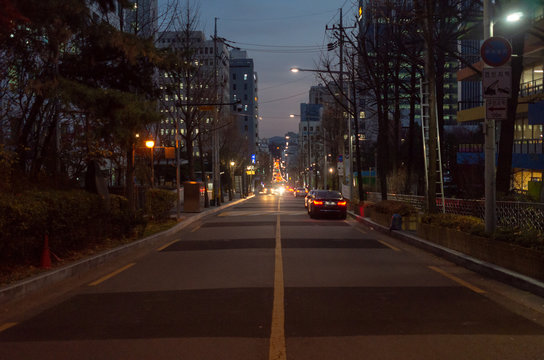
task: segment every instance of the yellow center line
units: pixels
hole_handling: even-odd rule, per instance
[[[442,275],[475,292],[479,294],[483,294],[486,292],[485,291],[449,273],[437,267],[433,266],[429,266],[430,269],[441,274]]]
[[[286,360],[286,353],[285,334],[284,323],[285,319],[284,308],[284,282],[283,269],[282,252],[281,239],[280,216],[279,212],[280,208],[280,202],[278,198],[278,210],[276,226],[275,239],[276,244],[275,251],[274,294],[270,340],[269,355],[269,360]]]
[[[135,263],[131,263],[97,280],[89,284],[88,286],[95,286],[113,277],[126,270],[135,265]]]
[[[0,332],[2,332],[18,324],[16,323],[18,322],[9,322],[7,323],[6,323],[2,325],[0,325]]]

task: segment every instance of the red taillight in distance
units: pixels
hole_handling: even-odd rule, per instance
[[[336,204],[339,206],[345,206],[347,205],[347,201],[340,201]]]
[[[315,205],[323,205],[323,201],[314,200],[313,203]]]

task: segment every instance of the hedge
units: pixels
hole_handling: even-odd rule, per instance
[[[407,216],[412,215],[417,213],[417,209],[410,204],[405,202],[393,200],[383,200],[369,206],[374,211],[384,214],[389,215],[398,214],[402,216]]]
[[[146,191],[145,199],[145,203],[146,215],[147,215],[154,220],[159,221],[164,221],[168,219],[171,211],[175,205],[176,197],[176,193],[167,190],[157,189],[151,189]]]
[[[114,195],[110,195],[110,207],[100,196],[79,190],[70,191],[29,191],[16,195],[0,193],[0,260],[3,264],[28,262],[35,263],[41,254],[45,235],[48,234],[50,249],[60,256],[72,250],[83,249],[110,238],[118,238],[126,236],[132,236],[137,228],[145,225],[141,216],[131,216],[128,207],[128,203],[125,198]]]

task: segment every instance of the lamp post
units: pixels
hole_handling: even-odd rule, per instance
[[[153,140],[147,140],[145,144],[147,148],[151,149],[150,150],[151,158],[151,188],[154,188],[154,158],[153,160],[154,154],[154,148],[155,144]]]
[[[495,119],[488,117],[486,112],[484,119],[485,136],[484,140],[485,168],[484,176],[485,192],[485,231],[488,233],[494,233],[496,229],[497,218],[496,217],[496,173],[495,158],[496,150],[495,146],[496,138],[496,128]],[[494,24],[492,4],[491,0],[484,0],[483,9],[484,41],[494,36],[493,31]],[[504,18],[506,22],[513,23],[520,21],[523,17],[523,12],[515,10],[506,15]],[[484,67],[489,67],[484,60]]]
[[[349,146],[348,153],[348,167],[349,172],[348,177],[349,197],[351,201],[353,192],[353,170],[352,141],[351,118],[351,113],[348,107],[348,142]],[[316,69],[307,69],[295,67],[290,68],[290,72],[297,73],[302,71],[307,72],[312,72],[334,74],[338,74],[340,79],[340,84],[343,84],[343,76],[350,74],[347,72],[334,70]],[[347,92],[348,94],[345,98],[350,95],[349,84],[348,82],[348,88]],[[344,151],[344,146],[342,146],[342,151]],[[356,102],[355,97],[352,101]],[[354,115],[355,121],[357,121],[357,119]],[[344,91],[343,87],[340,91]],[[349,108],[349,101],[348,106]],[[345,167],[344,170],[345,173]]]
[[[310,135],[309,118],[310,117],[306,116],[307,130],[306,128],[307,142],[307,149],[308,157],[307,161],[308,169],[307,174],[308,180],[307,185],[311,186],[311,172],[308,170],[311,166],[311,142]],[[297,117],[301,118],[301,115],[297,114],[289,114],[290,118],[294,118]],[[302,131],[302,137],[304,142],[304,134]],[[305,168],[306,170],[306,165]]]
[[[233,188],[235,180],[235,179],[233,171],[233,167],[235,166],[235,162],[233,161],[230,162],[231,178],[231,186],[229,196],[229,200],[233,201],[232,200],[233,198]]]

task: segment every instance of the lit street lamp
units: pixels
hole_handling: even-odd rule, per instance
[[[306,116],[307,130],[306,128],[307,141],[307,145],[308,159],[307,158],[308,169],[311,165],[311,144],[310,133],[309,118],[310,117]],[[311,174],[309,170],[308,173],[308,180],[307,185],[310,186],[311,180]],[[301,115],[295,114],[290,114],[289,117],[292,118],[298,117],[301,118]],[[302,141],[304,138],[304,134],[302,131]]]
[[[496,166],[495,168],[496,150],[495,146],[496,138],[496,126],[494,118],[488,118],[486,113],[484,117],[485,134],[484,141],[484,179],[485,201],[485,212],[484,216],[485,230],[488,233],[494,233],[496,229]],[[484,41],[493,36],[494,19],[493,18],[493,4],[491,0],[484,0],[483,5],[483,19]],[[504,18],[507,22],[512,23],[520,21],[523,16],[523,12],[519,11],[510,11]],[[484,63],[484,67],[488,67],[488,65]]]
[[[353,193],[353,168],[352,141],[351,118],[350,111],[348,111],[348,142],[349,146],[348,153],[348,171],[349,169],[348,178],[349,198],[352,199]],[[349,75],[349,72],[335,70],[317,69],[306,69],[295,67],[293,67],[289,70],[294,73],[303,72],[314,72],[319,73],[338,74],[340,79],[341,91],[344,91],[343,86],[343,75]],[[348,89],[347,93],[350,94],[349,85],[349,81],[348,83]],[[354,120],[357,121],[356,115],[354,115]],[[355,94],[353,100],[356,104]],[[356,111],[353,112],[356,114]],[[341,147],[344,149],[344,146]],[[349,109],[349,102],[348,107]]]
[[[230,164],[231,181],[231,185],[229,195],[229,200],[232,201],[233,197],[233,188],[235,179],[233,171],[233,167],[235,166],[235,162],[233,161],[231,161]]]
[[[145,142],[146,147],[150,149],[151,157],[151,187],[154,188],[154,158],[153,160],[154,152],[154,148],[155,144],[153,140],[149,140]]]

